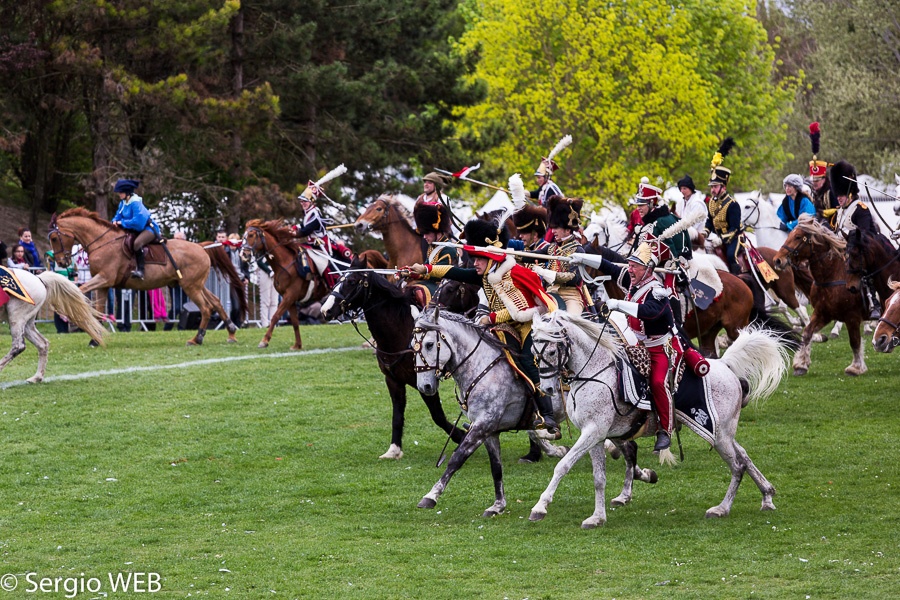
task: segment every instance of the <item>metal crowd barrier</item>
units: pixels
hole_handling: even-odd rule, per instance
[[[111,331],[115,331],[115,325],[123,326],[148,331],[153,323],[157,327],[167,322],[177,327],[183,306],[190,301],[180,286],[162,288],[166,306],[166,319],[154,319],[153,308],[149,292],[125,289],[110,290],[106,313],[112,305],[115,319],[108,322]],[[231,289],[226,279],[212,268],[205,287],[220,299],[226,313],[231,314],[232,304]],[[260,326],[260,294],[258,286],[251,282],[246,285],[244,292],[247,298],[248,310],[243,323],[250,326]],[[54,312],[47,306],[43,306],[36,320],[39,323],[54,323]],[[91,277],[89,268],[79,269],[75,283],[80,284],[87,282]],[[216,320],[215,329],[225,326],[221,320]],[[47,269],[39,268],[28,268],[33,272],[39,273]]]

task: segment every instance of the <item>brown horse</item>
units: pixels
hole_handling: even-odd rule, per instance
[[[289,315],[295,335],[295,342],[291,350],[302,350],[302,342],[299,327],[300,307],[323,298],[329,293],[330,287],[319,274],[308,280],[305,273],[301,273],[300,254],[302,247],[289,228],[281,220],[269,221],[255,219],[247,222],[242,243],[258,257],[267,257],[274,276],[274,287],[282,297],[275,314],[280,315],[293,308]],[[277,320],[273,319],[257,347],[265,349],[269,345]]]
[[[775,256],[774,265],[779,270],[790,264],[806,260],[809,264],[809,269],[814,281],[809,296],[814,311],[809,323],[804,329],[800,348],[795,355],[793,363],[795,376],[807,374],[810,363],[810,346],[813,335],[832,320],[839,320],[846,323],[851,347],[854,354],[853,362],[843,371],[849,375],[861,375],[867,371],[864,359],[864,349],[861,343],[860,326],[866,316],[861,294],[849,292],[847,285],[847,273],[843,252],[846,246],[846,241],[809,216],[804,215]]]
[[[64,267],[70,265],[72,245],[80,243],[90,260],[91,279],[80,288],[84,294],[96,290],[95,309],[104,314],[108,288],[115,287],[139,290],[150,290],[178,283],[201,311],[201,321],[197,334],[186,344],[201,345],[205,336],[207,324],[214,309],[219,314],[227,326],[229,342],[236,342],[235,333],[237,329],[217,297],[204,287],[212,264],[222,272],[239,299],[242,314],[246,312],[246,299],[240,278],[225,250],[220,246],[208,248],[184,240],[170,239],[166,244],[179,270],[166,258],[163,264],[154,264],[148,261],[143,279],[130,278],[129,273],[135,267],[131,251],[124,248],[128,232],[86,209],[79,207],[65,211],[51,220],[49,238],[57,262]]]
[[[396,267],[425,262],[425,244],[422,236],[417,233],[410,224],[410,217],[407,210],[390,194],[384,194],[369,205],[357,219],[354,225],[357,232],[361,234],[371,230],[382,233],[390,267]]]
[[[874,333],[872,343],[877,351],[885,353],[891,353],[896,346],[900,345],[900,281],[888,281],[889,288],[894,292],[886,299],[882,316]]]

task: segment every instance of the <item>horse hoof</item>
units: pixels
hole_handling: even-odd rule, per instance
[[[581,528],[587,530],[597,528],[605,523],[603,520],[590,518],[582,522]]]
[[[492,507],[486,510],[485,511],[482,516],[484,518],[494,517],[500,515],[503,511],[503,509],[497,509]]]
[[[427,497],[423,497],[423,499],[419,502],[417,506],[418,508],[431,509],[435,508],[436,504],[436,500]]]
[[[197,346],[201,345],[200,343],[192,339],[186,342],[186,346]]]
[[[610,501],[610,506],[613,508],[617,508],[622,507],[626,505],[628,501],[620,497],[616,497]]]
[[[534,464],[539,462],[541,458],[541,454],[535,455],[528,454],[523,456],[518,459],[518,464]]]
[[[546,512],[542,512],[532,511],[529,517],[529,521],[535,522],[543,520],[546,516]]]
[[[802,376],[807,374],[808,370],[809,369],[803,368],[795,368],[793,372],[794,377],[795,376]]]
[[[621,450],[612,442],[608,440],[605,440],[604,447],[607,452],[612,459],[617,460],[621,458],[622,454]]]
[[[650,484],[656,484],[658,481],[658,476],[656,472],[650,469],[644,469],[647,479],[641,479]]]
[[[302,346],[298,345],[295,345],[291,347],[290,350],[294,351],[298,351],[302,350]]]
[[[849,367],[844,370],[846,375],[853,376],[858,376],[862,375],[867,372],[866,368],[861,369],[856,367]]]
[[[839,333],[831,333],[828,339],[836,339],[839,337]]]
[[[705,514],[706,518],[720,518],[728,516],[728,512],[724,509],[718,506],[708,509]]]
[[[91,340],[89,343],[89,348],[94,348],[99,347],[100,344],[94,340]]]
[[[268,347],[268,342],[263,341],[258,344],[258,348],[263,349]]]
[[[33,384],[37,383],[41,383],[43,381],[43,377],[39,376],[34,376],[26,380],[29,383]]]
[[[762,506],[761,507],[761,511],[772,511],[776,510],[776,508],[774,504],[770,501],[771,502],[763,502]]]
[[[237,342],[236,338],[232,335],[230,335],[227,340],[227,343],[234,344],[238,343]]]

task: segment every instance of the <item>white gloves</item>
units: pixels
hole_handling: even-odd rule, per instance
[[[606,306],[611,310],[618,310],[620,301],[616,299],[608,299],[606,302]]]

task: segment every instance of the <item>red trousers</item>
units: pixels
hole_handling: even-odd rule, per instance
[[[664,345],[647,348],[651,359],[651,366],[649,383],[652,396],[652,402],[658,418],[660,428],[671,434],[674,426],[671,395],[668,388],[669,359],[666,353]]]

